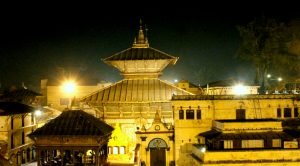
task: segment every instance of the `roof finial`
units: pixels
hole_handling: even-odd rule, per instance
[[[145,37],[142,24],[142,19],[140,19],[140,26],[138,35],[137,40],[136,38],[133,44],[133,48],[148,48],[149,46],[148,40],[146,36],[146,39]],[[147,29],[146,30],[147,32]]]
[[[142,30],[142,20],[141,17],[139,23],[140,21],[140,30]]]
[[[148,40],[147,35],[148,29],[145,23],[145,43],[148,44]]]

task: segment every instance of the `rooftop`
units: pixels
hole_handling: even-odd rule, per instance
[[[65,111],[61,113],[62,114],[45,124],[43,127],[39,128],[32,133],[31,132],[30,137],[43,136],[105,136],[111,133],[114,129],[103,121],[102,121],[87,113],[81,110],[68,110],[70,111]]]

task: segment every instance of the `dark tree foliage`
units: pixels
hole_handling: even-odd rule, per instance
[[[293,73],[298,70],[298,66],[299,58],[296,54],[290,51],[291,42],[295,40],[293,36],[294,32],[286,23],[276,21],[275,19],[270,19],[265,17],[261,17],[252,21],[246,25],[237,27],[239,31],[242,41],[239,48],[237,52],[237,57],[251,62],[254,66],[256,70],[256,75],[254,81],[255,83],[264,87],[266,75],[269,73],[279,76],[283,77],[285,79],[291,78],[295,75]]]

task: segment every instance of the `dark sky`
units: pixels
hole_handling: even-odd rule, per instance
[[[28,14],[20,13],[16,14],[6,13],[1,15],[0,40],[0,80],[2,87],[14,84],[20,85],[23,81],[27,86],[35,88],[39,86],[40,80],[46,78],[59,80],[58,71],[64,70],[66,75],[77,75],[80,82],[88,82],[92,80],[103,80],[115,82],[121,79],[117,70],[103,63],[101,59],[123,50],[131,46],[139,26],[139,18],[143,19],[149,30],[148,35],[150,46],[175,56],[179,57],[177,64],[169,67],[165,70],[162,79],[172,80],[177,79],[187,79],[196,84],[233,77],[248,80],[252,80],[254,74],[251,65],[234,57],[240,41],[239,35],[236,26],[245,24],[253,19],[263,15],[283,19],[290,19],[299,18],[300,14],[295,11],[283,12],[273,9],[258,8],[254,10],[235,9],[209,10],[202,6],[198,8],[185,9],[172,14],[167,12],[153,14],[154,8],[151,14],[118,14],[114,15],[94,12],[90,15],[81,13],[71,14],[67,12],[54,13],[32,13]]]

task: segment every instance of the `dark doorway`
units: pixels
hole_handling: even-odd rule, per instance
[[[246,116],[245,111],[247,110],[243,109],[237,109],[236,112],[236,119],[241,120],[246,119]]]
[[[151,148],[150,151],[150,156],[151,166],[166,166],[166,149],[164,148]]]

